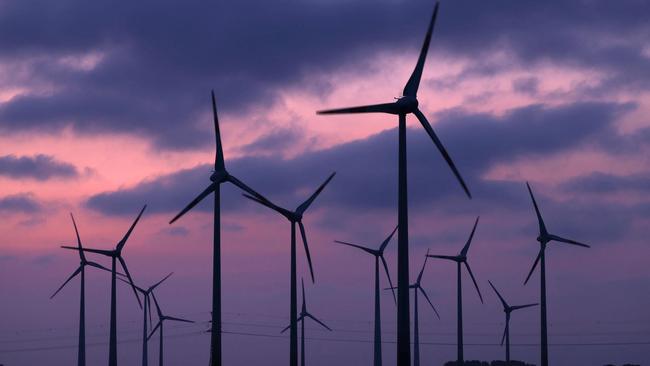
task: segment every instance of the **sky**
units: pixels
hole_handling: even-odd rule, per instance
[[[397,120],[391,115],[316,116],[319,109],[387,102],[399,95],[414,65],[435,2],[419,0],[148,1],[129,2],[61,0],[0,0],[0,319],[0,363],[7,365],[69,365],[76,360],[79,284],[75,279],[51,301],[49,297],[78,266],[76,254],[59,247],[76,241],[69,213],[74,213],[85,246],[110,249],[120,240],[143,205],[149,205],[123,252],[135,282],[143,288],[174,272],[156,293],[164,312],[197,321],[166,327],[165,354],[167,364],[207,364],[211,279],[211,202],[204,203],[170,227],[167,222],[208,184],[215,152],[209,92],[215,90],[228,171],[277,203],[293,209],[333,171],[338,173],[304,217],[317,281],[312,284],[302,247],[298,251],[298,274],[305,278],[309,311],[331,326],[332,333],[308,323],[307,360],[312,365],[371,363],[372,353],[373,260],[369,255],[332,243],[338,239],[377,247],[397,224]],[[482,304],[464,273],[465,359],[502,359],[503,312],[487,281],[491,280],[513,305],[539,301],[538,272],[527,286],[522,285],[538,251],[536,218],[524,183],[530,181],[550,232],[591,244],[590,249],[551,243],[547,251],[550,363],[560,366],[650,361],[650,314],[648,227],[650,220],[650,43],[649,2],[641,0],[484,1],[444,0],[441,5],[419,93],[420,106],[458,166],[475,198],[468,200],[418,122],[408,118],[409,215],[411,276],[415,278],[426,253],[454,255],[462,248],[477,216],[481,219],[468,257],[484,298]],[[243,198],[235,187],[222,188],[224,362],[229,365],[285,365],[288,358],[288,337],[279,333],[288,323],[290,226],[282,217]],[[456,282],[452,263],[429,260],[422,283],[441,315],[440,321],[423,301],[419,303],[423,363],[439,364],[455,358]],[[110,276],[91,269],[87,275],[87,339],[89,364],[101,364],[107,358]],[[141,312],[128,286],[118,287],[118,333],[120,364],[135,364],[140,358]],[[534,309],[514,313],[511,325],[513,358],[539,363],[539,313]],[[384,360],[395,360],[395,306],[389,291],[382,295]],[[386,248],[391,277],[396,280],[396,239]],[[151,342],[151,359],[157,360],[157,342]],[[105,258],[91,257],[106,266]]]

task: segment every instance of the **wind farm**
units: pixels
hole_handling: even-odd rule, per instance
[[[245,365],[638,366],[647,363],[650,340],[648,250],[650,134],[647,61],[648,6],[639,2],[539,3],[440,1],[435,0],[356,2],[137,3],[121,5],[60,0],[57,4],[8,1],[0,5],[0,45],[0,311],[0,366],[135,365]]]

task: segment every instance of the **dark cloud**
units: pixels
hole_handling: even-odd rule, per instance
[[[490,181],[481,177],[494,164],[507,162],[524,157],[546,156],[583,147],[589,144],[599,144],[602,137],[611,135],[613,122],[632,106],[606,103],[578,103],[555,108],[537,105],[516,109],[500,117],[483,114],[468,114],[458,110],[441,113],[436,128],[469,185],[479,205],[489,207],[496,202],[501,207],[522,206],[522,182]],[[227,162],[228,170],[279,204],[297,205],[334,169],[338,174],[320,200],[321,204],[361,211],[370,209],[391,210],[395,205],[397,158],[397,130],[391,129],[369,137],[323,150],[305,153],[289,160],[271,156],[245,157]],[[137,202],[149,202],[153,211],[171,213],[180,209],[209,184],[210,165],[206,164],[147,181],[130,188],[96,195],[87,200],[88,206],[107,214],[129,214],[137,210]],[[450,200],[456,203],[463,199],[461,190],[431,142],[421,129],[408,130],[409,178],[413,208],[429,208],[432,202]],[[224,206],[230,210],[242,206],[235,201],[237,194],[222,195]],[[463,212],[469,209],[467,205],[444,205],[446,212]],[[201,204],[198,209],[209,210],[210,204]]]
[[[268,133],[263,135],[251,143],[246,145],[241,150],[248,155],[256,155],[275,154],[284,152],[294,147],[293,143],[304,137],[303,131],[296,127],[292,128],[276,128]]]
[[[0,197],[0,211],[11,213],[21,212],[24,213],[35,213],[41,211],[42,207],[40,203],[35,199],[34,199],[32,194],[26,193],[22,194],[18,194]]]
[[[55,3],[34,0],[3,3],[0,15],[0,44],[4,45],[0,62],[19,65],[20,71],[7,76],[7,83],[48,85],[49,94],[29,93],[0,104],[0,130],[58,131],[66,125],[85,133],[121,132],[150,138],[159,148],[182,149],[202,147],[212,141],[196,122],[209,111],[208,90],[216,87],[219,102],[226,113],[245,113],[247,108],[274,102],[276,88],[300,84],[311,90],[327,91],[328,85],[310,83],[309,74],[327,73],[341,67],[366,68],[369,57],[378,52],[417,50],[433,3],[358,0],[345,2],[241,1],[222,4],[200,0],[187,1],[181,6],[171,1],[146,1],[118,4],[106,1],[63,0]],[[489,73],[514,64],[556,63],[605,71],[609,76],[608,87],[647,88],[650,77],[642,47],[650,28],[646,18],[650,5],[642,1],[561,1],[529,2],[503,0],[486,2],[454,1],[443,2],[432,50],[477,60],[496,50],[505,50],[513,55],[505,65],[486,66],[481,61],[469,66],[479,73]],[[87,54],[94,55],[99,61],[95,68],[74,66],[76,58]]]
[[[534,77],[528,77],[524,78],[515,79],[512,84],[513,90],[520,93],[529,95],[533,95],[537,94],[539,86],[539,79]]]
[[[562,184],[563,188],[573,193],[578,192],[601,194],[606,194],[622,192],[633,192],[646,193],[650,192],[650,173],[642,173],[622,176],[598,172],[579,177]]]
[[[79,174],[77,170],[72,164],[58,161],[51,156],[40,154],[33,156],[23,156],[19,157],[12,155],[0,156],[0,176],[4,176],[12,178],[28,178],[42,181],[54,178],[76,178]]]

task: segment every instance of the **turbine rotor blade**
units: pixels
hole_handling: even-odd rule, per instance
[[[167,320],[180,322],[191,323],[195,323],[194,321],[181,318],[169,316],[167,316],[163,317]]]
[[[215,129],[216,152],[215,155],[215,171],[221,171],[225,170],[225,165],[223,152],[220,132],[219,125],[218,116],[215,97],[214,90],[212,90],[211,93],[212,105],[213,117]]]
[[[148,289],[149,292],[153,290],[162,283],[170,277],[174,272],[170,272],[169,274],[159,281],[152,286]]]
[[[70,281],[82,271],[83,267],[84,266],[79,266],[66,280],[50,297],[50,299],[51,299],[57,295],[69,281]]]
[[[507,331],[508,327],[509,319],[506,320],[506,326],[505,324],[503,335],[501,341],[501,345],[502,347],[505,341]]]
[[[470,192],[460,173],[456,167],[453,161],[442,143],[435,133],[433,129],[422,112],[418,108],[412,113],[414,113],[431,139],[434,143],[453,173],[465,192],[467,196],[471,199],[472,197]]]
[[[136,290],[143,294],[143,295],[146,294],[146,290],[143,289],[136,285],[135,286]],[[126,284],[130,285],[132,284],[128,281],[122,278],[118,278],[118,280]]]
[[[392,282],[388,268],[387,263],[383,256],[383,253],[379,256],[381,260],[387,277],[389,282],[390,288],[392,291],[392,293],[395,303],[397,303],[396,301],[395,288],[392,283]]]
[[[135,295],[138,302],[140,308],[142,309],[142,304],[140,300],[134,283],[127,267],[125,260],[120,256],[118,256],[118,259],[121,265],[124,270],[127,277]]]
[[[312,315],[308,313],[304,315],[312,319],[312,320],[316,322],[323,327],[330,331],[332,331],[332,329]]]
[[[403,95],[407,96],[411,96],[415,97],[417,93],[421,79],[422,74],[432,35],[437,16],[439,6],[439,2],[436,2],[431,20],[428,27],[427,31],[419,56],[417,63],[414,70],[409,79],[403,91]]]
[[[533,303],[531,304],[522,305],[514,306],[510,309],[512,310],[516,310],[532,307],[539,305],[538,303]]]
[[[473,237],[475,233],[480,216],[478,217],[477,217],[474,225],[470,235],[466,243],[461,252],[461,256],[465,257],[466,256],[470,246],[472,242]]]
[[[311,196],[296,209],[296,212],[302,215],[309,207],[317,197],[332,179],[335,176],[336,172],[333,172],[318,188]]]
[[[370,113],[380,113],[397,114],[399,109],[395,103],[385,103],[381,104],[351,107],[334,109],[317,111],[316,113],[320,115],[333,114],[347,114]]]
[[[157,314],[159,318],[160,319],[164,317],[157,301],[157,299],[154,292],[151,292],[151,295],[154,300],[154,303],[156,308]]]
[[[134,221],[129,229],[123,238],[118,244],[117,249],[118,251],[122,249],[126,243],[135,227],[140,219],[147,206],[146,204],[145,204]]]
[[[427,249],[427,253],[425,256],[425,260],[423,263],[423,265],[418,275],[416,283],[417,284],[419,285],[420,281],[421,281],[428,257],[429,253],[429,249]]]
[[[527,284],[532,274],[539,262],[541,258],[542,252],[544,249],[542,248],[541,247],[537,257],[536,258],[532,267],[528,274],[528,275],[524,283],[524,285]]]
[[[553,240],[559,242],[561,242],[574,245],[583,247],[588,248],[590,248],[590,246],[573,240],[564,238],[556,235],[551,234],[547,234],[548,237]]]
[[[526,185],[529,192],[529,194],[533,203],[536,214],[538,220],[538,224],[540,232],[540,234],[547,234],[547,230],[544,222],[539,209],[536,201],[531,188],[528,182],[526,182]]]
[[[95,254],[100,254],[111,257],[114,255],[114,251],[112,250],[93,249],[89,248],[82,248],[81,250],[86,252],[97,253]],[[77,247],[65,246],[61,246],[61,248],[75,250],[79,250],[79,248]]]
[[[85,264],[108,272],[111,272],[111,270],[95,262],[90,261],[86,261]]]
[[[482,304],[483,302],[483,298],[476,280],[472,272],[471,268],[467,262],[464,262],[465,265],[477,291],[479,297],[481,301]]]
[[[216,189],[217,183],[212,183],[203,191],[174,217],[168,224],[172,224],[190,210],[206,197]]]
[[[376,255],[378,254],[377,251],[363,246],[347,242],[335,240],[334,242],[340,244],[348,246],[357,248],[362,250],[366,252],[371,254]]]
[[[83,248],[78,230],[74,217],[72,213],[70,213],[70,216],[72,220],[75,231],[76,236],[79,250],[79,255],[82,262],[85,262],[86,260],[85,256],[82,249]]]
[[[227,180],[245,192],[254,197],[269,201],[265,197],[251,188],[233,175],[228,175]]]
[[[419,289],[431,307],[435,313],[438,318],[439,320],[440,318],[440,316],[437,310],[431,301],[427,294],[421,286],[419,286],[416,288],[416,292]]]
[[[265,199],[265,200],[246,194],[241,194],[245,197],[255,202],[273,210],[279,213],[284,215],[284,213],[280,207],[274,204],[270,201]]]
[[[440,255],[427,255],[427,257],[442,259],[454,261],[458,262],[457,261],[459,260],[458,257],[454,256]]]
[[[147,337],[147,341],[148,340],[153,336],[157,329],[161,326],[162,322],[162,320],[159,320],[157,324],[150,333]]]
[[[398,226],[396,226],[394,230],[391,233],[384,241],[380,247],[379,251],[381,252],[379,253],[383,253],[383,252],[391,240],[398,228]]]
[[[491,281],[488,280],[489,283],[492,288],[497,295],[501,302],[504,308],[505,309],[509,308],[508,304],[498,291]]]
[[[307,259],[312,280],[313,283],[315,283],[315,279],[313,269],[311,257],[308,245],[305,229],[303,224],[300,220],[298,223],[304,247],[305,252]]]

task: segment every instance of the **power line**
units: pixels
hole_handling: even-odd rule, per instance
[[[581,343],[577,342],[571,343],[550,343],[549,346],[558,347],[594,347],[643,346],[650,345],[650,341],[639,341],[635,342],[599,342]],[[0,353],[11,353],[32,352],[76,348],[77,344],[70,344],[66,345],[16,348],[0,350]],[[373,343],[374,341],[369,339],[339,338],[313,337],[306,337],[305,340],[338,343]],[[284,339],[288,338],[288,335],[268,334],[262,333],[231,331],[224,331],[221,333],[231,335],[263,338]],[[203,335],[207,337],[208,333],[204,331],[193,331],[191,332],[172,334],[165,336],[168,338],[182,338]],[[425,341],[420,343],[421,345],[438,346],[456,346],[456,342],[437,342]],[[491,347],[502,347],[497,343],[464,343],[468,346]],[[514,343],[510,346],[517,347],[539,347],[538,343]],[[133,338],[119,341],[117,343],[129,343],[140,342],[142,338]],[[87,344],[88,348],[107,344],[107,342],[92,342]],[[389,340],[385,340],[381,343],[390,344],[395,344],[397,341]]]

